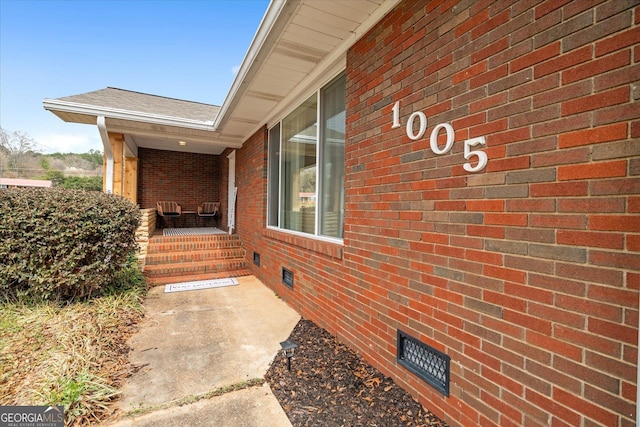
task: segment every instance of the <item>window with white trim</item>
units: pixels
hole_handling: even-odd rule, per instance
[[[268,225],[274,227],[307,234],[341,239],[343,235],[344,201],[345,98],[345,76],[341,75],[310,97],[269,130],[268,163]]]

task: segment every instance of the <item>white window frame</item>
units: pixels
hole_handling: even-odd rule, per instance
[[[267,134],[268,138],[267,144],[267,193],[266,226],[269,229],[291,234],[301,237],[342,244],[344,243],[344,238],[328,236],[319,234],[320,226],[320,216],[322,181],[320,173],[322,157],[324,157],[320,148],[322,132],[321,119],[321,105],[322,99],[321,95],[322,89],[326,87],[340,77],[346,72],[342,70],[324,83],[322,86],[311,92],[298,103],[287,110],[280,119],[270,124]],[[282,185],[283,173],[281,165],[282,153],[282,136],[283,130],[282,121],[305,101],[315,94],[316,98],[316,122],[318,123],[316,150],[316,196],[314,230],[313,234],[288,229],[281,227],[282,219],[282,215],[280,215],[280,204],[282,200]],[[272,129],[279,124],[278,159],[278,186],[277,190],[278,198],[278,225],[270,225],[272,219],[270,216],[273,190],[271,181],[270,180],[272,164],[270,145],[272,142],[270,137]],[[343,216],[345,212],[340,212]],[[342,222],[344,225],[344,217]]]

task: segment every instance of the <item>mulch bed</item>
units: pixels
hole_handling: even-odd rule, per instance
[[[423,407],[405,391],[343,344],[339,343],[336,338],[310,321],[303,319],[297,324],[289,338],[298,345],[291,363],[291,371],[287,370],[286,358],[280,353],[275,359],[265,377],[275,395],[294,427],[303,426],[365,426],[369,427],[382,426],[427,426],[448,427],[445,423]]]

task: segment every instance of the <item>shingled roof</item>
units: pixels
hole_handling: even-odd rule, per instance
[[[59,98],[56,100],[98,107],[144,113],[163,116],[176,117],[205,122],[212,122],[219,110],[219,106],[170,98],[110,87],[86,93]]]

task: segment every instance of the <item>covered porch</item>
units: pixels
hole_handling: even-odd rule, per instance
[[[186,214],[198,212],[198,206],[206,202],[221,202],[226,199],[229,185],[229,155],[243,144],[240,140],[226,137],[213,129],[213,120],[221,107],[108,87],[97,91],[44,101],[44,107],[66,122],[92,124],[97,125],[104,151],[103,187],[105,192],[120,195],[130,200],[142,209],[155,209],[157,201],[170,201],[178,203]],[[228,203],[224,203],[226,209],[220,222],[223,227],[228,227]]]
[[[158,202],[167,201],[177,203],[180,207],[180,215],[174,218],[158,217],[153,225],[159,229],[165,226],[180,227],[197,227],[211,224],[211,219],[197,214],[204,203],[220,203],[219,212],[215,219],[215,226],[229,232],[233,230],[233,204],[229,205],[230,195],[235,193],[234,172],[234,149],[242,147],[242,141],[237,138],[228,137],[213,130],[213,120],[221,107],[108,87],[97,91],[44,101],[44,107],[66,122],[96,124],[104,147],[103,188],[105,192],[123,196],[139,206],[141,210],[156,210]],[[153,234],[155,227],[148,231]]]
[[[103,191],[122,196],[139,206],[142,214],[142,223],[136,235],[140,244],[139,262],[144,269],[154,257],[147,256],[153,239],[163,248],[161,240],[165,229],[172,230],[171,236],[186,235],[179,230],[189,229],[203,234],[230,234],[234,231],[235,219],[235,199],[235,149],[242,146],[241,141],[213,131],[213,120],[220,108],[216,106],[146,94],[109,87],[97,91],[44,101],[44,107],[66,122],[96,124],[104,147]],[[180,208],[176,216],[159,215],[158,202],[171,202]],[[216,216],[207,216],[203,209],[203,204],[219,204]],[[201,261],[202,255],[188,254]]]

